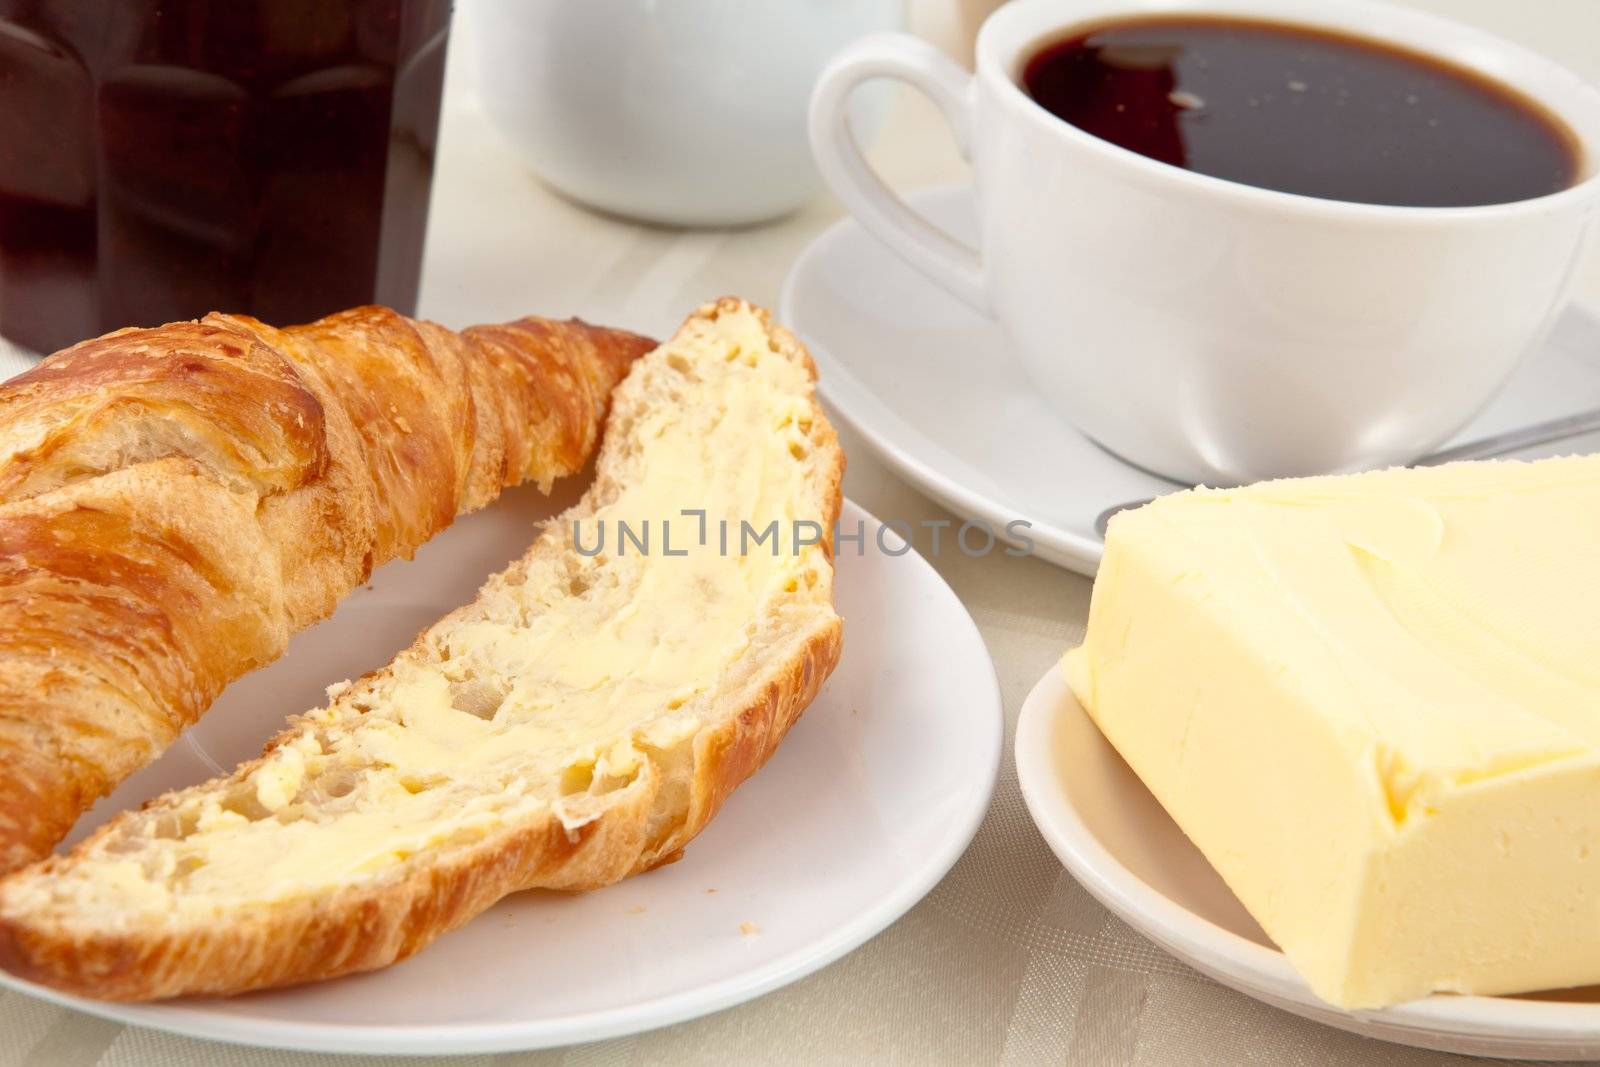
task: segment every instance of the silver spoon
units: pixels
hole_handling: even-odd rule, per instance
[[[1594,431],[1600,430],[1600,409],[1594,409],[1474,440],[1426,455],[1414,462],[1412,466],[1433,466],[1456,461],[1494,457]],[[1097,533],[1103,540],[1111,517],[1121,511],[1141,506],[1156,498],[1144,498],[1115,505],[1104,510],[1096,517],[1094,526]]]

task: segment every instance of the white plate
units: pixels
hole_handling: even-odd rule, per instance
[[[937,288],[847,218],[818,237],[795,262],[781,294],[781,318],[805,340],[821,369],[821,389],[832,410],[902,476],[962,517],[983,519],[999,533],[1011,519],[1029,520],[1038,555],[1054,563],[1088,575],[1097,567],[1102,547],[1093,520],[1109,506],[1173,491],[1173,484],[1129,466],[1092,444],[1055,414],[1024,376],[1002,328]],[[1574,309],[1559,322],[1546,345],[1519,370],[1502,394],[1457,438],[1461,441],[1600,405],[1600,321]],[[976,228],[969,190],[961,186],[914,191],[907,199],[962,240],[972,241]],[[1547,453],[1600,449],[1600,436],[1543,450]]]
[[[873,548],[875,520],[847,502],[844,523],[867,522],[866,553],[839,552],[836,601],[847,626],[842,663],[767,767],[740,788],[678,863],[587,895],[532,892],[515,895],[413,958],[385,971],[272,993],[137,1006],[102,1004],[59,995],[0,973],[2,984],[124,1022],[223,1041],[334,1052],[439,1054],[525,1049],[600,1039],[677,1022],[737,1004],[813,972],[871,938],[928,893],[965,849],[989,804],[1002,744],[1001,702],[992,662],[971,619],[949,588],[915,552],[892,558]],[[236,684],[192,733],[196,746],[180,743],[87,816],[80,833],[117,809],[210,774],[210,759],[227,765],[255,753],[289,713],[320,703],[322,686],[383,663],[423,626],[472,596],[485,575],[521,552],[550,506],[537,492],[521,489],[482,513],[463,519],[419,552],[415,562],[387,565],[328,621],[296,638],[286,658]]]
[[[1015,744],[1019,781],[1028,809],[1049,845],[1074,877],[1110,910],[1174,956],[1227,986],[1300,1016],[1363,1035],[1419,1047],[1482,1056],[1573,1060],[1600,1057],[1600,987],[1509,997],[1438,995],[1376,1011],[1345,1012],[1318,1000],[1202,856],[1106,740],[1074,698],[1057,669],[1053,669],[1033,688],[1020,713]]]

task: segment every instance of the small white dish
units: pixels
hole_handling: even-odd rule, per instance
[[[944,581],[913,551],[894,558],[875,550],[876,520],[847,502],[843,523],[866,522],[865,549],[838,553],[837,603],[846,625],[845,652],[837,670],[768,765],[733,794],[723,811],[676,863],[591,894],[532,892],[515,895],[411,959],[386,970],[314,985],[227,999],[190,999],[150,1005],[116,1005],[65,996],[0,973],[1,985],[119,1021],[212,1040],[334,1053],[441,1054],[521,1050],[602,1039],[675,1023],[734,1005],[803,977],[859,946],[903,914],[936,884],[965,849],[989,805],[1002,745],[1002,708],[993,664],[970,617]],[[86,816],[77,837],[115,812],[255,753],[289,713],[320,703],[322,686],[382,664],[424,625],[471,597],[485,575],[520,553],[553,503],[525,488],[449,528],[408,562],[386,565],[328,621],[296,637],[286,658],[236,684],[190,735]]]
[[[806,137],[806,110],[813,83],[829,58],[856,38],[902,28],[905,18],[903,0],[856,0],[828,3],[775,0],[475,0],[454,6],[456,23],[473,51],[459,70],[476,79],[483,108],[524,162],[564,196],[610,213],[670,226],[748,225],[789,213],[816,196],[821,186]],[[889,98],[880,92],[855,113],[871,130],[880,121]]]
[[[897,473],[960,516],[987,521],[998,534],[1014,519],[1027,520],[1038,556],[1082,574],[1093,574],[1103,549],[1093,521],[1107,507],[1172,491],[1175,484],[1134,468],[1096,446],[1058,415],[1021,369],[1002,327],[956,300],[847,218],[823,233],[797,259],[782,290],[782,320],[804,338],[820,368],[821,391],[830,406]],[[1543,347],[1517,371],[1503,392],[1455,440],[1465,441],[1600,405],[1600,322],[1576,307],[1561,318]],[[975,239],[976,223],[969,189],[949,186],[917,191],[906,199],[962,241]],[[1600,436],[1545,447],[1540,454],[1600,449]]]
[[[1437,995],[1376,1011],[1345,1012],[1318,999],[1251,918],[1218,875],[1109,744],[1073,696],[1058,668],[1052,668],[1030,693],[1020,713],[1015,744],[1019,781],[1027,807],[1049,845],[1072,875],[1109,910],[1177,958],[1227,986],[1294,1014],[1348,1031],[1401,1044],[1470,1055],[1557,1060],[1583,1060],[1600,1056],[1600,987],[1507,997]]]

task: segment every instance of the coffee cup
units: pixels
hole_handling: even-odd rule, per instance
[[[1446,441],[1479,412],[1541,339],[1564,303],[1600,198],[1600,91],[1543,57],[1487,33],[1421,12],[1368,0],[1317,0],[1289,7],[1278,0],[1014,0],[993,13],[979,32],[974,75],[916,38],[893,34],[863,39],[836,57],[817,80],[810,111],[810,139],[822,176],[861,225],[942,288],[1003,324],[1028,375],[1056,410],[1102,447],[1139,467],[1181,482],[1218,484],[1405,464]],[[1259,20],[1363,38],[1466,69],[1535,103],[1569,129],[1575,141],[1573,178],[1563,189],[1509,202],[1453,207],[1405,206],[1334,199],[1264,188],[1169,165],[1097,137],[1047,111],[1022,87],[1023,67],[1041,48],[1082,28],[1152,14]],[[964,246],[917,214],[873,173],[850,132],[845,107],[857,85],[874,78],[899,79],[926,94],[941,109],[974,171],[979,246]]]

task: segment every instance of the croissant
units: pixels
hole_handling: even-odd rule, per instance
[[[328,706],[292,719],[257,761],[114,818],[75,849],[0,880],[0,963],[13,974],[67,991],[118,1001],[239,992],[375,969],[411,955],[519,889],[593,889],[676,860],[735,790],[772,756],[840,659],[843,623],[833,606],[833,549],[845,455],[815,395],[815,371],[806,349],[763,310],[731,296],[697,309],[673,338],[640,360],[616,390],[594,480],[581,502],[541,529],[526,553],[384,667],[331,690]],[[690,504],[713,517],[778,530],[782,550],[722,544],[669,517]],[[656,550],[586,553],[575,534],[642,517],[656,529]]]
[[[548,491],[554,478],[582,470],[596,447],[612,387],[653,341],[572,321],[527,320],[457,332],[367,306],[280,331],[248,317],[218,314],[152,329],[125,329],[67,348],[0,387],[0,873],[48,854],[84,810],[193,724],[231,680],[282,655],[290,634],[324,617],[377,566],[412,552],[460,514],[484,506],[506,486],[532,480]]]

